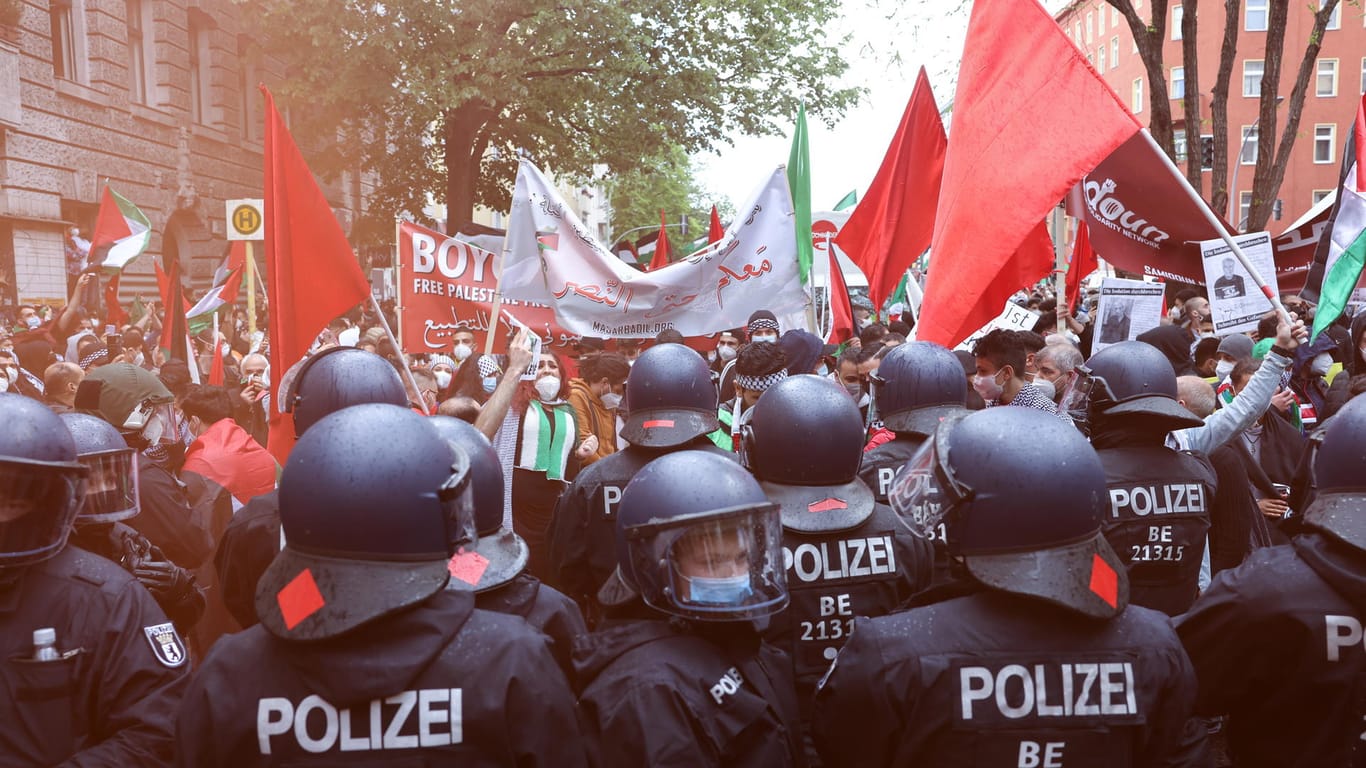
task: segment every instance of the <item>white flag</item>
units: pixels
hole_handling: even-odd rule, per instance
[[[544,303],[554,307],[557,321],[567,330],[588,336],[649,339],[665,329],[674,329],[686,336],[701,335],[745,325],[752,311],[766,308],[781,317],[800,313],[808,300],[799,278],[796,260],[795,219],[784,170],[779,166],[738,213],[722,240],[705,250],[650,273],[642,273],[621,261],[596,240],[536,167],[523,160],[517,179],[504,249],[501,289],[507,298]]]

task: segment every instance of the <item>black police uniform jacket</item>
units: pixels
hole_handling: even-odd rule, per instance
[[[1165,615],[1132,605],[1111,621],[1094,621],[1044,602],[984,589],[968,595],[878,618],[856,620],[854,633],[817,689],[813,727],[816,746],[827,766],[1052,766],[1149,766],[1200,765],[1203,730],[1188,723],[1196,684],[1190,663]]]
[[[277,489],[253,498],[237,511],[223,533],[214,556],[214,563],[224,603],[231,614],[241,627],[249,628],[258,622],[255,607],[256,587],[261,576],[279,553],[281,528]]]
[[[1216,473],[1205,456],[1157,446],[1096,447],[1105,470],[1109,499],[1101,521],[1104,535],[1129,571],[1130,603],[1177,615],[1188,609],[1197,596],[1199,575],[1205,551],[1211,506],[1217,486]]]
[[[473,593],[445,590],[409,610],[373,622],[334,639],[298,644],[273,637],[261,625],[219,640],[186,692],[176,731],[178,766],[350,765],[385,766],[584,766],[571,689],[556,666],[543,636],[515,617],[475,609]]]
[[[680,766],[699,768],[710,766],[778,768],[804,764],[790,662],[781,651],[761,641],[748,624],[694,624],[676,619],[627,621],[576,640],[574,655],[577,677],[583,688],[579,702],[579,713],[592,764],[599,767]]]
[[[213,553],[212,535],[196,518],[188,498],[185,485],[166,469],[142,454],[138,454],[138,484],[140,513],[128,520],[128,525],[143,535],[163,552],[169,560],[186,569],[193,570],[209,560]]]
[[[59,763],[86,766],[169,766],[172,757],[174,720],[186,683],[188,666],[184,645],[159,607],[131,575],[109,561],[69,545],[51,559],[5,575],[6,583],[0,587],[0,651],[3,655],[3,670],[0,674],[0,766],[47,766]],[[33,662],[32,631],[53,627],[61,661]]]
[[[843,531],[803,532],[784,527],[782,544],[790,604],[773,618],[764,636],[792,656],[799,700],[806,710],[817,683],[851,633],[855,617],[883,616],[896,610],[918,592],[930,586],[934,554],[930,543],[909,533],[898,521],[890,508],[876,503],[871,515],[859,525]]]
[[[680,450],[702,450],[736,458],[733,453],[718,448],[703,436],[681,446],[664,449],[651,449],[629,446],[586,467],[560,497],[554,511],[550,536],[550,555],[554,578],[547,581],[574,599],[594,618],[600,613],[595,594],[617,567],[615,528],[616,512],[623,489],[645,464],[667,453]]]
[[[577,604],[562,593],[544,584],[530,574],[522,572],[507,582],[487,591],[476,593],[476,608],[520,617],[549,638],[553,655],[567,679],[572,679],[573,672],[571,659],[573,638],[588,632]]]
[[[1366,555],[1319,533],[1298,536],[1289,545],[1256,550],[1240,567],[1220,573],[1188,613],[1177,619],[1176,627],[1194,665],[1199,682],[1198,713],[1227,715],[1228,743],[1238,768],[1305,766],[1366,766],[1366,724],[1366,651],[1363,647],[1363,624],[1366,620]]]

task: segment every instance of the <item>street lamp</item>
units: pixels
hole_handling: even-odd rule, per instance
[[[1248,141],[1258,126],[1254,124],[1243,130],[1243,137],[1236,158],[1230,186],[1230,194],[1228,208],[1228,221],[1234,223],[1235,204],[1238,200],[1237,180],[1241,164],[1241,159]],[[1284,100],[1284,96],[1276,96],[1276,109]],[[1239,231],[1243,230],[1244,224],[1240,219],[1235,224]]]

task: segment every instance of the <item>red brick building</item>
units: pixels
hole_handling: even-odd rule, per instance
[[[1326,32],[1304,103],[1296,142],[1278,195],[1283,215],[1268,222],[1267,228],[1276,233],[1336,187],[1344,147],[1366,85],[1366,17],[1360,4],[1340,3]],[[1188,0],[1170,3],[1163,53],[1179,162],[1184,160],[1185,131],[1194,129],[1207,136],[1211,130],[1210,101],[1219,62],[1225,14],[1220,0]],[[1229,87],[1229,185],[1234,224],[1244,221],[1250,202],[1257,148],[1256,127],[1270,3],[1286,0],[1243,0],[1235,61]],[[1123,15],[1103,0],[1078,0],[1067,5],[1054,18],[1142,122],[1151,119],[1148,76]],[[1286,107],[1314,20],[1312,4],[1323,0],[1290,1],[1278,94],[1285,98],[1277,123],[1284,128]],[[1200,114],[1197,120],[1186,120],[1182,99],[1185,87],[1195,87],[1185,79],[1182,63],[1181,16],[1184,8],[1199,5],[1198,35]],[[1140,16],[1150,18],[1151,0],[1132,0]],[[1205,171],[1202,192],[1209,198],[1211,172]]]

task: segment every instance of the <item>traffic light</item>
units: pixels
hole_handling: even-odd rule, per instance
[[[1201,135],[1200,150],[1201,170],[1212,170],[1214,165],[1214,139],[1213,135]]]

